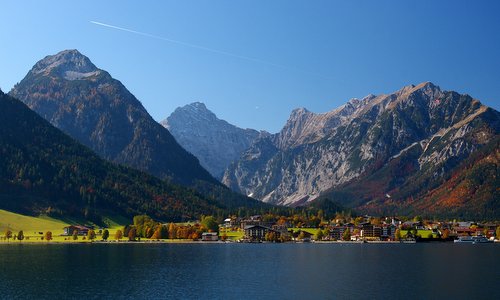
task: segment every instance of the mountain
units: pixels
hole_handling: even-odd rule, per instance
[[[142,105],[119,81],[111,77],[109,73],[96,67],[89,59],[76,50],[66,50],[52,56],[48,56],[36,63],[23,80],[12,89],[10,95],[22,101],[55,126],[92,149],[105,159],[130,166],[147,172],[161,178],[167,178],[175,182],[189,185],[198,180],[215,182],[208,172],[201,167],[197,159],[182,148],[167,130],[154,121]]]
[[[53,215],[66,216],[72,215],[86,218],[98,222],[100,217],[107,214],[129,216],[145,213],[160,220],[182,221],[197,218],[203,214],[215,214],[221,211],[224,207],[214,201],[206,199],[193,190],[168,183],[148,174],[123,166],[108,162],[102,159],[89,149],[51,125],[21,102],[0,91],[0,117],[3,121],[0,127],[0,208],[30,214],[48,213]]]
[[[412,197],[424,197],[429,188],[437,188],[436,183],[443,184],[463,161],[498,138],[500,127],[500,112],[485,106],[468,95],[462,95],[452,91],[444,91],[429,82],[416,85],[409,85],[392,94],[376,96],[370,95],[362,99],[353,99],[335,110],[322,114],[315,114],[303,109],[294,110],[286,124],[279,133],[258,139],[242,156],[240,160],[232,164],[225,172],[223,182],[233,189],[270,203],[289,205],[301,205],[319,198],[329,197],[344,205],[368,212],[385,210],[392,211],[410,211]],[[372,205],[376,203],[387,203],[388,199],[397,204],[389,209],[385,204]],[[422,211],[432,213],[430,209],[422,205]],[[462,203],[462,210],[468,206]],[[497,206],[496,215],[500,214]]]
[[[107,72],[98,68],[85,56],[76,50],[66,50],[54,55],[48,56],[36,63],[23,80],[11,90],[10,95],[19,99],[53,125],[93,150],[104,159],[140,170],[169,181],[194,188],[206,196],[217,200],[225,206],[237,207],[242,206],[259,206],[258,201],[233,193],[209,174],[199,163],[198,159],[180,146],[168,130],[155,121],[148,113],[136,97],[129,92],[122,83],[115,79]]]
[[[160,123],[170,131],[180,145],[193,154],[200,160],[201,165],[207,169],[214,177],[221,178],[225,170],[231,162],[239,158],[242,153],[247,149],[260,134],[258,131],[250,129],[242,129],[218,118],[214,113],[207,109],[203,103],[197,102],[185,106],[177,108],[168,118]]]

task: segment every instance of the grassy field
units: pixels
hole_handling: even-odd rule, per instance
[[[229,240],[238,240],[244,237],[244,230],[232,231],[231,230],[227,231],[223,228],[221,228],[219,234],[220,238],[225,233],[227,236]]]
[[[315,228],[289,228],[289,230],[293,230],[293,232],[303,231],[308,232],[314,235],[318,232],[319,229]]]
[[[419,235],[423,238],[427,238],[429,234],[433,234],[433,237],[435,238],[438,236],[432,233],[432,231],[430,230],[418,230],[417,233],[417,235]],[[408,231],[409,230],[401,230],[401,236],[404,237],[405,237]]]
[[[77,224],[92,225],[84,221],[86,220],[65,218],[59,219],[53,218],[46,216],[40,216],[36,217],[23,215],[3,210],[0,210],[0,236],[3,236],[7,230],[11,230],[13,235],[18,233],[21,229],[23,231],[25,236],[29,242],[44,242],[41,238],[46,231],[51,231],[53,238],[52,242],[66,242],[69,240],[73,241],[71,237],[61,236],[63,233],[63,228],[71,224]],[[118,229],[122,229],[124,225],[131,222],[127,219],[120,216],[105,216],[103,220],[110,233],[110,239],[113,239],[115,233]],[[88,240],[83,240],[83,236],[79,236],[75,242],[82,242]],[[96,239],[100,239],[99,234]]]
[[[28,216],[10,212],[4,210],[0,210],[0,233],[4,233],[6,230],[10,230],[14,233],[16,233],[20,230],[22,230],[27,234],[31,234],[35,232],[44,231],[51,231],[55,234],[60,234],[63,232],[63,228],[69,224],[63,221],[45,216],[36,217]]]
[[[95,240],[101,240],[101,236],[99,233],[99,227],[94,224],[89,224],[86,220],[75,218],[64,218],[58,219],[45,216],[40,216],[36,217],[23,215],[3,210],[0,210],[0,243],[31,243],[48,242],[42,239],[46,231],[51,231],[53,239],[50,243],[56,243],[60,242],[69,243],[91,242],[83,236],[78,236],[78,240],[74,240],[71,236],[62,236],[64,227],[71,225],[94,225],[95,231],[97,235]],[[123,230],[124,225],[132,223],[132,220],[116,215],[109,215],[102,218],[106,228],[109,232],[109,241],[115,241],[114,237],[117,230]],[[11,239],[4,241],[5,231],[10,230],[14,236],[22,229],[26,240],[20,241]],[[243,237],[244,231],[227,231],[227,235],[230,240],[237,240]],[[163,239],[162,242],[170,242],[174,243],[185,242],[192,242],[192,240],[171,239]],[[196,223],[175,223],[178,225],[193,225]],[[128,237],[123,237],[121,241],[127,241]],[[150,241],[150,239],[141,238],[142,241]],[[222,230],[220,236],[225,232]]]

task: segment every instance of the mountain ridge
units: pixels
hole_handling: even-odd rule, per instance
[[[15,86],[9,94],[21,100],[54,125],[94,150],[105,159],[131,166],[162,178],[166,178],[182,184],[192,184],[194,179],[216,182],[198,163],[196,158],[182,149],[168,131],[164,129],[155,122],[142,105],[118,80],[112,78],[108,72],[99,69],[85,56],[75,50],[66,50],[52,56],[48,56],[36,63],[23,80]],[[82,72],[93,73],[89,77],[67,78],[67,72]]]
[[[353,99],[336,109],[322,114],[315,114],[303,109],[294,110],[281,131],[269,137],[259,140],[226,170],[223,181],[228,186],[243,193],[250,194],[263,201],[276,204],[301,205],[308,203],[327,191],[372,174],[396,158],[407,152],[420,147],[417,157],[407,158],[419,169],[431,169],[433,165],[444,163],[448,168],[435,176],[443,176],[461,161],[496,137],[500,129],[498,125],[499,113],[467,95],[461,95],[452,91],[443,91],[431,82],[425,82],[420,84],[406,86],[396,92],[377,96],[369,95],[361,100]],[[363,204],[339,200],[334,199],[342,204],[355,207]],[[384,191],[378,190],[375,198],[385,195]],[[488,113],[492,118],[482,118]],[[365,197],[366,202],[373,200]]]
[[[190,220],[208,213],[215,214],[223,208],[219,203],[203,197],[193,190],[168,183],[148,174],[103,160],[92,151],[50,124],[20,101],[0,92],[0,118],[6,122],[0,129],[0,206],[4,209],[36,215],[41,214],[51,214],[61,216],[71,215],[98,222],[102,215],[108,213],[131,217],[137,214],[147,214],[158,219],[176,221]]]
[[[247,206],[261,206],[259,202],[233,192],[223,185],[201,166],[198,159],[179,145],[170,132],[151,117],[142,104],[120,81],[115,79],[107,72],[98,68],[91,63],[90,59],[76,50],[66,50],[53,55],[48,56],[36,63],[23,80],[14,86],[8,94],[19,99],[52,124],[99,154],[102,158],[143,171],[168,181],[197,189],[201,193],[218,201],[224,205],[232,207]]]

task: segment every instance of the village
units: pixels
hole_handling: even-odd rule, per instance
[[[206,242],[277,243],[292,242],[305,243],[309,242],[320,243],[336,242],[353,243],[402,243],[470,241],[466,238],[480,237],[481,241],[498,242],[500,235],[500,225],[492,222],[436,221],[424,220],[419,217],[409,218],[360,216],[351,218],[340,215],[330,221],[326,221],[319,216],[302,217],[298,216],[288,217],[278,217],[271,215],[257,215],[246,217],[231,216],[219,221],[215,217],[205,216],[201,220],[182,223],[159,223],[145,215],[133,217],[133,224],[108,228],[89,225],[68,225],[57,231],[37,231],[30,234],[20,231],[16,234],[10,230],[6,230],[4,236],[0,237],[0,241],[7,242],[11,241],[40,242],[140,242]],[[469,240],[473,242],[479,240]]]

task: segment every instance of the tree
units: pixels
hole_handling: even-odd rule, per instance
[[[442,239],[448,239],[449,237],[450,232],[449,229],[444,229],[442,233]]]
[[[265,238],[266,241],[276,242],[278,240],[277,237],[276,233],[273,231],[268,231],[270,232],[266,233]]]
[[[213,216],[206,216],[205,218],[204,216],[201,222],[202,226],[206,228],[208,231],[213,232],[218,232],[219,228],[218,224],[216,220]]]
[[[76,230],[73,231],[73,237],[72,235],[73,240],[78,240],[78,231]]]
[[[104,241],[108,241],[107,240],[109,237],[109,231],[106,229],[105,229],[102,234],[102,238]]]
[[[149,235],[148,237],[148,229],[150,228],[154,228],[155,224],[154,220],[150,217],[147,215],[137,215],[133,217],[133,222],[135,229],[136,227],[136,235],[139,237],[146,237],[150,238],[152,236],[153,232],[152,230]]]
[[[496,239],[500,239],[500,227],[499,225],[496,229],[496,234],[495,232]]]
[[[129,241],[135,241],[136,239],[136,229],[134,228],[130,229],[129,232],[128,237]]]
[[[17,239],[20,241],[22,241],[24,238],[24,234],[22,230],[20,230],[17,235]]]
[[[51,231],[47,231],[46,233],[45,231],[44,239],[47,241],[49,241],[53,239],[52,237],[52,233]]]
[[[323,236],[329,238],[330,234],[330,230],[326,227],[323,231]]]
[[[396,228],[395,235],[395,239],[396,241],[400,241],[402,237],[401,232],[402,231],[398,228],[397,230]]]
[[[351,238],[350,229],[348,228],[347,227],[343,233],[342,237],[344,241],[350,241]]]
[[[93,241],[96,237],[95,231],[91,229],[92,230],[89,230],[87,234],[87,238],[91,241]]]
[[[153,227],[147,227],[145,231],[145,236],[146,238],[150,238],[154,235],[155,229],[154,231]]]
[[[177,238],[177,227],[174,223],[170,223],[168,227],[168,235],[169,239],[173,239]]]
[[[318,230],[315,236],[315,239],[318,241],[322,240],[324,236],[324,234],[322,230]]]
[[[156,228],[152,236],[150,237],[153,239],[159,240],[164,238],[164,231],[163,226],[159,224]]]
[[[126,225],[125,227],[124,225],[123,234],[124,236],[128,236],[129,232],[132,227],[130,225]]]
[[[115,240],[119,240],[118,241],[122,239],[123,235],[123,232],[120,230],[118,230],[116,231],[114,236]]]
[[[8,241],[11,237],[12,239],[12,231],[8,230],[6,230],[5,235],[5,237]]]

